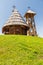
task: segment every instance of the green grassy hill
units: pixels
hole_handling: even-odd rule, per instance
[[[21,36],[17,35],[19,36],[15,35],[8,35],[10,36],[6,35],[0,35],[0,65],[43,65],[43,39],[41,38],[28,36]]]

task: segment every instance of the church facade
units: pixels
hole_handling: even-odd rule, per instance
[[[12,15],[10,16],[8,20],[5,24],[2,29],[2,33],[10,35],[10,34],[21,35],[27,35],[30,36],[28,35],[33,36],[37,36],[36,28],[35,23],[34,17],[36,14],[36,13],[29,9],[25,14],[24,17],[25,17],[25,21],[24,19],[16,8],[14,8],[13,12],[12,10]]]

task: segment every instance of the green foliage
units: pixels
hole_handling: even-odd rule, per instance
[[[28,36],[16,35],[0,35],[0,65],[43,65],[43,38],[35,37]]]

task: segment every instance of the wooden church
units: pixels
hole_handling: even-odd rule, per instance
[[[28,9],[24,16],[25,17],[25,21],[24,19],[15,7],[14,8],[12,12],[12,15],[10,16],[8,20],[5,24],[2,29],[2,33],[6,34],[10,34],[21,35],[26,35],[30,36],[28,35],[33,36],[37,36],[36,28],[35,23],[34,17],[36,14],[36,13],[29,9],[29,11]]]

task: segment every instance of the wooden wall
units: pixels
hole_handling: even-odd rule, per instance
[[[13,26],[15,25],[12,25],[4,27],[3,33],[6,34],[12,34],[23,35],[27,35],[27,28],[24,26],[17,25]]]

